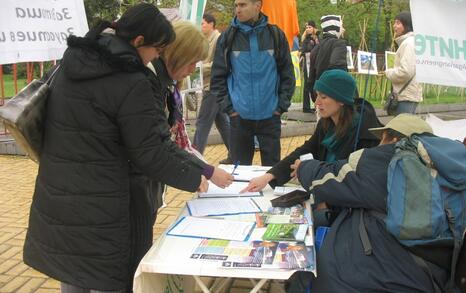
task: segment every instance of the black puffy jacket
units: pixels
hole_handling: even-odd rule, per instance
[[[113,290],[125,288],[132,277],[130,271],[132,253],[131,246],[130,201],[138,202],[143,192],[130,193],[130,163],[148,178],[188,191],[195,191],[200,183],[204,163],[182,150],[170,140],[169,130],[164,110],[164,102],[160,94],[160,84],[153,73],[144,66],[136,50],[126,42],[113,35],[102,35],[96,40],[85,38],[71,37],[48,99],[43,147],[31,210],[24,250],[24,260],[26,264],[56,279],[76,286],[101,290]]]

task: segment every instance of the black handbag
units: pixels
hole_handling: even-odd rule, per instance
[[[412,80],[415,77],[413,76],[400,90],[397,94],[392,87],[392,90],[388,95],[385,102],[384,106],[384,110],[386,111],[388,115],[394,115],[396,114],[396,110],[398,106],[398,100],[399,94],[401,94],[409,84]]]
[[[39,162],[39,160],[42,144],[46,110],[46,103],[49,93],[51,84],[59,66],[57,66],[50,71],[52,72],[45,81],[42,79],[38,80],[34,80],[24,88],[15,96],[8,101],[4,106],[0,107],[0,117],[6,128],[14,138],[16,142],[27,154],[34,162]]]

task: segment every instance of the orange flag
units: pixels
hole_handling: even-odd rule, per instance
[[[262,2],[262,12],[268,16],[269,23],[275,24],[283,30],[287,38],[291,50],[293,44],[293,39],[295,36],[299,36],[299,25],[298,21],[296,1],[294,0],[267,0]]]

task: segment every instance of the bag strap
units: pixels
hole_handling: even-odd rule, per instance
[[[48,72],[51,72],[51,74],[50,74],[45,82],[45,85],[46,83],[49,87],[51,86],[55,76],[58,71],[58,70],[60,67],[59,63],[55,68],[53,68]]]
[[[372,246],[369,238],[367,232],[365,225],[364,218],[364,209],[360,209],[360,214],[359,231],[359,235],[363,246],[364,252],[365,255],[368,256],[372,254],[373,250],[372,251]]]
[[[456,287],[455,281],[456,267],[463,242],[463,236],[461,235],[456,235],[455,225],[454,220],[453,213],[450,208],[447,208],[446,211],[448,223],[449,228],[453,236],[454,242],[453,254],[452,254],[450,274],[450,278],[447,284],[446,292],[454,292],[454,288]]]
[[[410,83],[413,79],[415,76],[416,75],[413,75],[406,84],[402,87],[398,93],[399,94],[401,94]]]
[[[414,254],[408,250],[411,256],[414,260],[416,264],[424,270],[428,275],[432,283],[433,288],[435,293],[442,293],[442,291],[435,280],[435,278],[434,278],[431,270],[425,260],[418,256]]]
[[[373,252],[372,246],[367,233],[364,220],[364,213],[365,209],[361,209],[360,218],[359,229],[359,233],[360,237],[363,247],[365,255],[368,256],[372,254]],[[425,271],[428,275],[432,283],[433,288],[435,293],[442,293],[442,291],[438,285],[434,278],[431,270],[425,260],[411,252],[410,250],[406,249],[412,257],[416,264]],[[386,214],[376,211],[372,210],[368,210],[369,214],[382,221],[385,221]]]
[[[230,62],[229,58],[229,54],[230,54],[232,48],[232,44],[237,32],[237,28],[232,26],[231,26],[224,32],[225,36],[224,56],[224,61],[227,67],[227,71],[230,72],[231,70]]]

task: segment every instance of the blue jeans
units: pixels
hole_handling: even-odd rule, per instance
[[[396,110],[396,115],[403,113],[415,114],[418,103],[417,102],[405,101],[399,101]]]
[[[263,166],[272,166],[280,161],[280,152],[281,148],[280,144],[281,128],[281,121],[280,116],[274,115],[270,118],[262,120],[252,120],[242,119],[239,115],[234,117],[230,117],[230,124],[231,154],[233,162],[239,161],[241,165],[251,165],[254,154],[254,136],[257,136],[260,147],[261,162]]]
[[[204,91],[203,98],[196,123],[196,129],[193,142],[194,147],[202,154],[204,152],[208,137],[210,131],[214,121],[219,132],[228,151],[230,147],[230,125],[229,118],[227,114],[221,111],[219,104],[217,101],[215,96],[209,91]]]

